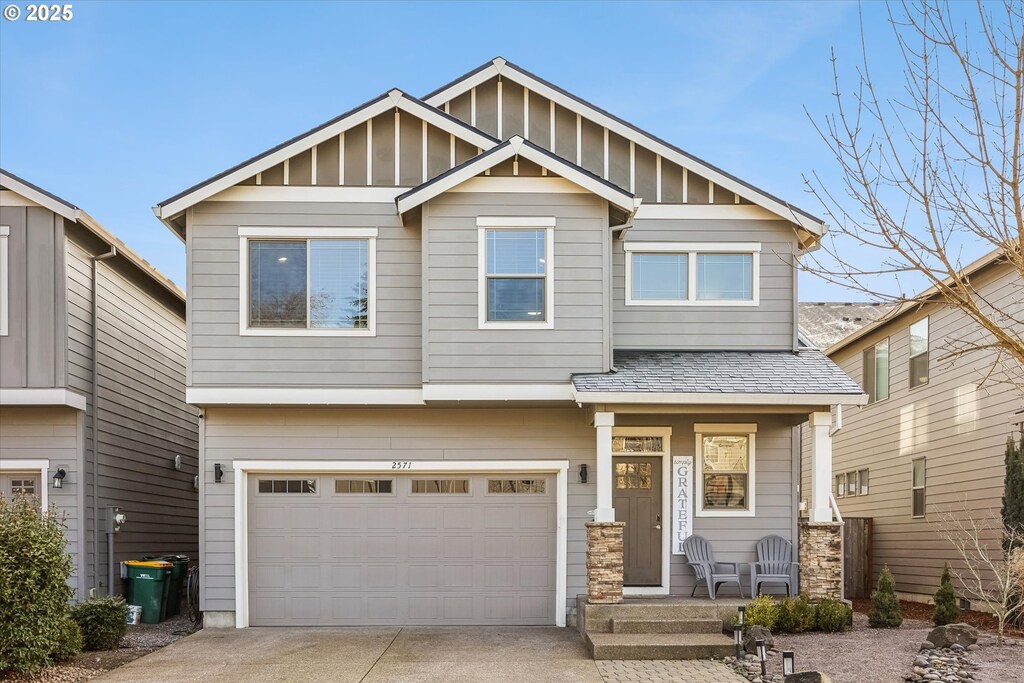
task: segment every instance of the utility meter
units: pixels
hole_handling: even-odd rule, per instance
[[[125,514],[121,512],[119,507],[112,506],[107,508],[107,533],[119,533],[122,525],[126,523],[126,518]]]

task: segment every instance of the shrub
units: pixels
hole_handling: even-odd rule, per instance
[[[956,599],[954,588],[951,578],[949,564],[946,562],[941,578],[939,587],[934,596],[935,608],[933,616],[933,622],[936,626],[940,626],[957,622],[960,615],[960,609]]]
[[[787,597],[780,602],[776,631],[784,633],[800,633],[814,629],[816,624],[816,607],[809,602],[806,594],[802,594],[797,598]]]
[[[852,615],[852,608],[840,600],[830,599],[823,599],[817,605],[816,609],[817,617],[816,622],[819,629],[826,632],[841,632],[848,628]]]
[[[66,615],[61,621],[59,638],[51,654],[51,660],[55,662],[63,662],[71,659],[82,651],[83,647],[83,640],[81,630],[75,621]]]
[[[879,577],[876,590],[871,593],[872,608],[868,616],[869,626],[873,628],[892,628],[899,627],[902,622],[899,602],[895,593],[895,582],[891,572],[885,565]]]
[[[127,622],[128,609],[123,597],[103,597],[88,600],[73,607],[71,611],[71,616],[81,629],[84,650],[109,650],[117,648],[121,640],[127,631]]]
[[[65,549],[64,519],[52,510],[44,514],[40,512],[38,498],[19,495],[10,500],[0,497],[0,621],[0,671],[33,672],[49,664],[51,655],[58,649],[72,591],[66,583],[74,567]]]
[[[759,595],[747,604],[745,615],[745,625],[748,626],[756,625],[763,626],[771,630],[775,629],[779,614],[779,606],[771,596],[767,595]]]

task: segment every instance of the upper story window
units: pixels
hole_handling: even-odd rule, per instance
[[[553,327],[553,219],[515,218],[493,218],[478,220],[478,227],[483,220],[491,224],[479,227],[480,269],[480,328],[501,328],[524,329]]]
[[[759,260],[760,244],[754,243],[630,243],[625,245],[626,265],[626,305],[669,306],[703,305],[708,306],[754,306],[759,304]]]
[[[885,338],[863,352],[863,387],[869,398],[869,404],[889,398],[889,339]]]
[[[242,334],[271,335],[305,334],[320,335],[373,335],[375,322],[375,231],[338,229],[313,229],[307,230],[251,228],[241,230],[242,317],[240,321]]]
[[[909,329],[909,387],[913,388],[929,382],[929,318],[925,317],[911,325]]]
[[[9,313],[9,241],[10,227],[6,226],[0,225],[0,336],[8,335]]]

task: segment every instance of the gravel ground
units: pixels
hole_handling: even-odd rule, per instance
[[[906,619],[899,629],[872,629],[868,627],[866,614],[854,613],[854,629],[841,634],[813,633],[775,636],[776,650],[792,650],[795,654],[797,670],[818,670],[829,674],[835,683],[898,683],[910,672],[913,661],[932,626],[930,622]],[[1024,683],[1024,644],[1018,641],[1000,648],[995,646],[995,638],[983,633],[979,640],[979,650],[969,653],[969,657],[980,666],[975,679],[984,683]],[[775,658],[770,664],[781,674],[781,658]]]
[[[84,652],[69,662],[48,668],[36,674],[7,677],[0,676],[0,680],[18,683],[81,683],[159,649],[191,633],[191,625],[185,615],[178,615],[159,624],[142,624],[128,627],[128,631],[117,650],[94,652]]]

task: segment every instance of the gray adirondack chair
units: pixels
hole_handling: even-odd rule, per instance
[[[787,596],[792,596],[796,585],[794,573],[799,564],[792,561],[793,551],[792,543],[781,537],[776,535],[770,535],[761,539],[756,545],[757,561],[750,563],[751,581],[751,595],[757,597],[762,583],[786,584]]]
[[[706,583],[709,596],[712,600],[716,600],[718,587],[723,584],[734,583],[738,586],[740,597],[744,597],[739,572],[739,563],[715,561],[711,545],[707,540],[700,536],[694,535],[683,541],[683,548],[688,563],[693,569],[696,575],[697,583],[691,593],[692,598],[702,580]],[[722,568],[731,567],[731,572]]]

